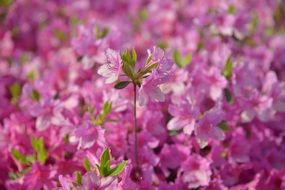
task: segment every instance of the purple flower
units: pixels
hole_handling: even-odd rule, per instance
[[[139,90],[139,104],[141,105],[145,105],[149,100],[150,99],[155,101],[160,102],[164,101],[165,99],[164,93],[161,90],[160,85],[166,83],[170,80],[173,63],[173,61],[167,57],[166,53],[161,49],[157,48],[154,47],[152,51],[148,49],[148,56],[150,59],[149,63],[146,64],[148,65],[157,64],[157,68],[153,69],[149,76],[145,79],[143,80],[141,86]]]
[[[183,175],[181,177],[183,182],[186,183],[189,189],[192,188],[197,188],[201,186],[207,186],[210,182],[212,172],[211,171],[210,166],[210,162],[204,158],[197,155],[192,155],[194,156],[189,156],[189,158],[184,162],[183,163],[181,167],[182,167],[182,171],[184,171]]]
[[[177,105],[170,105],[168,109],[170,114],[174,116],[169,122],[168,121],[167,128],[170,130],[178,130],[183,129],[183,130],[186,134],[191,135],[194,130],[194,128],[196,124],[195,123],[199,113],[198,109],[193,106],[193,105],[188,98],[187,100],[185,100],[181,101],[181,103]]]
[[[103,147],[105,144],[105,138],[102,136],[104,135],[102,130],[99,126],[95,126],[88,124],[83,124],[85,125],[81,125],[76,129],[74,131],[72,135],[71,133],[70,141],[73,143],[78,143],[78,149],[83,148],[83,149],[92,147],[96,142],[97,147],[98,146],[99,146]]]
[[[106,78],[106,83],[112,83],[119,79],[119,77],[122,71],[122,62],[121,57],[119,53],[111,49],[107,49],[105,53],[106,58],[106,62],[98,69],[98,74],[101,75]]]
[[[51,171],[47,166],[43,166],[38,163],[34,163],[36,164],[33,164],[32,169],[24,178],[24,183],[28,190],[29,189],[39,190],[45,187],[49,189],[50,189],[53,187],[52,178],[54,177],[55,173],[55,171]]]
[[[208,141],[209,139],[218,140],[223,140],[225,139],[225,135],[221,129],[217,126],[222,120],[223,114],[220,110],[214,109],[205,113],[204,117],[200,120],[195,129],[195,133],[197,138],[202,141]]]

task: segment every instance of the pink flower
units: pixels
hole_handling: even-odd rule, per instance
[[[227,82],[226,78],[221,75],[219,70],[216,68],[212,68],[204,74],[207,76],[210,87],[210,95],[213,100],[216,100],[222,96],[223,89],[226,87],[227,83]]]
[[[198,116],[199,112],[193,105],[190,101],[189,99],[185,100],[182,100],[180,104],[176,105],[170,105],[168,109],[170,114],[174,116],[169,122],[168,121],[167,128],[170,130],[178,130],[183,129],[184,133],[191,135],[194,129],[196,120]]]
[[[119,53],[111,49],[107,49],[105,53],[106,58],[106,62],[98,69],[98,74],[101,75],[106,78],[106,83],[111,83],[117,81],[122,71],[122,62],[121,57]]]
[[[158,64],[157,66],[147,78],[143,80],[141,86],[139,90],[139,104],[141,105],[145,105],[148,101],[150,99],[159,102],[161,102],[165,100],[164,94],[161,90],[160,85],[166,83],[170,80],[171,73],[171,69],[173,65],[173,61],[167,57],[166,53],[161,49],[153,47],[153,51],[148,50],[148,56],[152,58],[151,59],[149,63],[146,63],[150,65],[153,64]]]
[[[50,189],[53,187],[52,177],[53,178],[55,174],[55,172],[51,171],[48,167],[40,165],[39,163],[35,163],[34,165],[33,163],[32,169],[24,178],[24,185],[28,188],[26,189],[40,190],[44,187]]]
[[[96,38],[96,27],[97,23],[92,21],[86,25],[80,25],[78,28],[77,36],[71,41],[71,43],[75,50],[81,55],[92,55],[97,52],[99,48],[102,43],[102,40]]]
[[[104,134],[102,130],[99,126],[96,126],[88,124],[83,124],[73,131],[73,133],[70,138],[70,141],[73,143],[78,143],[78,149],[83,148],[83,149],[92,147],[96,142],[97,147],[98,146],[102,146],[102,148],[105,144]]]
[[[8,33],[5,33],[2,39],[0,39],[1,44],[0,47],[0,56],[2,57],[6,57],[11,56],[13,52],[14,44],[12,40],[12,36],[10,32],[6,32]]]
[[[72,179],[65,177],[61,175],[59,175],[58,180],[59,178],[59,182],[62,188],[59,189],[63,190],[70,190],[72,185]]]
[[[222,130],[217,126],[222,120],[223,114],[220,110],[214,109],[205,113],[204,117],[200,120],[195,129],[195,133],[197,138],[202,141],[208,141],[209,139],[218,140],[224,140],[225,136]]]
[[[85,190],[92,189],[96,189],[98,188],[99,190],[100,184],[100,179],[98,175],[94,172],[92,171],[88,171],[90,172],[87,172],[83,175],[82,182],[83,185],[82,186],[80,189]]]
[[[189,189],[192,188],[197,188],[201,186],[207,186],[210,182],[212,172],[211,171],[210,166],[210,162],[204,158],[201,157],[197,155],[192,155],[194,156],[191,156],[184,162],[183,163],[181,167],[182,167],[183,175],[181,176],[184,183],[186,183]]]
[[[189,154],[188,148],[182,146],[174,145],[164,145],[161,151],[160,156],[160,161],[163,167],[173,169],[180,167],[181,163],[187,159],[187,157]],[[174,155],[176,156],[171,156]]]

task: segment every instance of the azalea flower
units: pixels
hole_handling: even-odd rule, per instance
[[[199,121],[196,128],[195,129],[195,133],[197,138],[202,141],[208,141],[209,139],[218,140],[223,140],[225,139],[225,135],[223,131],[218,127],[218,124],[222,121],[223,115],[223,113],[219,110],[213,109],[205,114],[203,118]]]
[[[184,172],[182,176],[182,180],[187,184],[188,188],[197,188],[203,186],[207,186],[210,182],[212,171],[211,173],[210,166],[210,162],[204,158],[203,158],[199,156],[189,156],[189,157],[182,165],[182,169]]]
[[[41,190],[42,188],[46,188],[51,189],[53,186],[52,179],[55,175],[55,171],[53,171],[46,166],[43,166],[38,163],[34,163],[31,170],[24,178],[24,183],[27,188],[28,189]]]
[[[112,83],[116,81],[119,77],[122,71],[122,61],[119,53],[111,49],[107,49],[105,53],[106,57],[106,61],[98,70],[98,74],[101,75],[106,78],[106,83]]]
[[[178,105],[170,105],[168,109],[170,114],[174,116],[169,122],[168,121],[167,128],[170,130],[178,130],[183,129],[183,130],[186,134],[191,135],[194,130],[195,124],[196,126],[196,121],[198,117],[199,112],[197,108],[192,104],[191,105],[190,99],[188,99],[181,101],[182,102]]]
[[[152,51],[148,49],[148,57],[150,58],[149,65],[156,64],[157,64],[157,66],[150,74],[144,81],[143,79],[141,86],[139,90],[139,101],[140,105],[145,105],[148,101],[150,99],[159,102],[161,102],[165,100],[165,96],[160,87],[160,85],[166,83],[170,80],[171,76],[171,70],[173,65],[173,61],[167,57],[167,54],[162,50],[158,48],[154,47]]]

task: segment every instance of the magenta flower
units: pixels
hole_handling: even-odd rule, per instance
[[[189,99],[187,100],[185,100],[178,105],[170,105],[168,109],[170,114],[174,116],[169,122],[168,121],[167,128],[170,130],[178,130],[183,129],[184,133],[191,135],[194,130],[195,124],[196,126],[196,121],[198,117],[199,111],[191,103]]]
[[[28,189],[40,190],[45,187],[46,188],[50,189],[53,187],[52,178],[54,177],[55,173],[55,171],[51,171],[48,167],[40,165],[39,163],[35,163],[34,165],[33,163],[32,169],[24,178],[24,184],[27,188]]]
[[[208,141],[209,139],[218,140],[223,140],[225,139],[225,135],[222,130],[218,127],[218,125],[222,120],[223,114],[220,110],[216,110],[216,109],[205,113],[204,117],[200,120],[195,129],[195,133],[197,138],[202,141]]]
[[[184,172],[182,176],[182,178],[183,182],[187,184],[188,188],[197,188],[203,186],[207,186],[210,182],[212,171],[211,173],[210,166],[210,162],[204,158],[203,158],[199,156],[190,156],[182,165],[182,169]]]
[[[62,0],[0,0],[0,186],[0,190],[175,190],[193,189],[214,190],[285,190],[285,48],[285,0],[221,0],[156,0],[118,0],[101,1],[81,0],[72,1]]]
[[[93,21],[85,25],[80,25],[78,28],[77,35],[71,42],[72,45],[77,52],[81,55],[89,55],[87,56],[93,55],[97,52],[99,48],[102,43],[102,39],[100,39],[96,38],[96,26],[99,25],[95,22]]]
[[[106,83],[112,83],[119,79],[119,77],[122,71],[122,62],[121,57],[119,53],[111,49],[107,49],[105,53],[106,59],[105,63],[98,69],[98,74],[101,75],[106,78]]]
[[[105,140],[103,136],[103,132],[101,128],[98,126],[96,126],[88,124],[83,124],[85,125],[80,125],[79,127],[75,129],[71,135],[70,140],[73,143],[78,143],[78,149],[83,148],[83,149],[92,147],[95,143],[96,145],[97,146],[101,146],[102,148],[105,144]]]
[[[165,98],[164,94],[161,90],[160,85],[166,83],[170,80],[171,74],[171,69],[173,65],[173,61],[168,58],[167,55],[162,49],[154,47],[152,51],[148,49],[148,56],[150,59],[149,63],[146,64],[148,65],[157,64],[157,67],[152,71],[148,77],[144,80],[143,81],[139,90],[139,101],[140,105],[144,105],[150,100],[148,99],[153,100],[159,102],[161,102],[165,100]]]

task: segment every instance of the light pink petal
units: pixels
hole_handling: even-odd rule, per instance
[[[140,89],[138,97],[139,103],[140,107],[141,106],[145,105],[148,101],[148,97],[146,93],[145,93],[143,89]]]
[[[59,178],[58,178],[61,185],[63,189],[64,190],[70,190],[70,183],[68,182],[67,181],[62,175],[59,175]]]
[[[152,99],[159,102],[163,102],[165,100],[165,96],[164,95],[160,89],[159,87],[156,87],[154,88],[150,91],[148,92],[151,99]]]
[[[213,127],[210,134],[211,136],[210,137],[216,140],[223,141],[225,139],[225,135],[223,131],[219,128],[217,127]]]
[[[187,124],[183,129],[184,133],[189,134],[187,135],[191,135],[194,130],[195,122],[195,120],[192,120],[191,123]]]
[[[171,119],[168,123],[167,128],[170,130],[179,130],[183,128],[184,127],[189,124],[189,120],[182,119],[178,117],[175,117]]]

